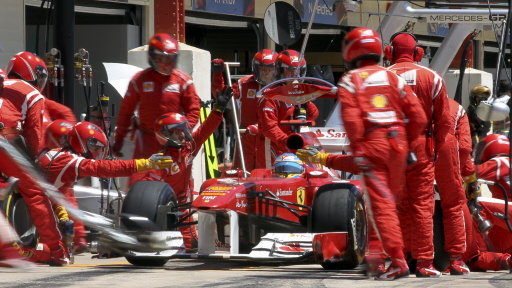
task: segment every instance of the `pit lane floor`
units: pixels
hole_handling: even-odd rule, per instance
[[[395,281],[386,282],[370,280],[363,275],[361,269],[350,271],[325,271],[318,265],[293,265],[281,266],[239,262],[218,261],[180,260],[170,260],[164,267],[152,268],[141,268],[132,266],[124,258],[92,259],[90,254],[76,256],[75,264],[63,267],[38,266],[30,270],[21,270],[0,268],[0,287],[22,287],[26,288],[39,287],[85,287],[89,288],[102,287],[135,287],[139,288],[154,287],[357,287],[448,287],[452,288],[463,287],[512,287],[512,275],[505,271],[495,272],[475,272],[467,276],[455,276],[445,275],[437,279],[421,279],[413,276]]]

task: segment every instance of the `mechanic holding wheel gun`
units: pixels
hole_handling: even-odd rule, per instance
[[[222,121],[224,111],[233,95],[231,87],[226,86],[223,91],[217,94],[217,98],[212,107],[212,111],[203,123],[192,133],[186,117],[178,113],[166,113],[157,118],[155,125],[155,133],[157,141],[160,143],[163,154],[172,157],[173,164],[165,170],[145,172],[141,180],[149,180],[164,181],[170,185],[176,194],[178,202],[178,204],[185,204],[192,201],[193,182],[192,175],[192,162],[194,158],[200,150],[200,147],[207,139],[218,127]],[[188,225],[178,227],[182,233],[186,250],[189,251],[197,247],[197,234],[195,226]],[[185,215],[179,220],[183,223],[187,223],[191,222],[191,215]]]
[[[154,169],[163,169],[169,167],[173,162],[170,157],[159,154],[155,154],[147,159],[123,160],[105,160],[108,150],[108,141],[106,136],[102,129],[93,123],[84,121],[76,124],[70,129],[67,139],[68,144],[62,148],[50,150],[39,158],[38,163],[45,174],[50,183],[54,184],[72,205],[78,207],[77,201],[74,195],[73,186],[79,179],[90,176],[97,177],[118,177],[129,176],[137,172],[141,172]],[[87,244],[85,238],[86,235],[84,225],[79,221],[72,219],[74,222],[74,243],[73,252],[79,252],[85,248]]]
[[[341,115],[349,140],[355,163],[363,175],[363,182],[366,187],[370,221],[373,227],[370,231],[370,254],[367,260],[375,270],[375,280],[392,280],[409,275],[409,269],[404,256],[404,245],[397,210],[397,198],[402,195],[408,151],[408,142],[414,141],[423,132],[427,122],[426,116],[415,94],[402,78],[378,64],[382,57],[382,40],[377,32],[369,28],[359,27],[348,33],[343,40],[342,51],[344,59],[351,69],[338,82],[338,96],[341,102]],[[384,266],[386,254],[391,258],[391,264],[386,270]]]

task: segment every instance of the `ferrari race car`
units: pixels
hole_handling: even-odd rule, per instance
[[[222,177],[208,180],[202,184],[197,198],[187,205],[176,205],[174,193],[161,183],[145,182],[136,183],[127,194],[122,211],[122,223],[129,229],[146,229],[152,227],[159,231],[167,231],[176,245],[173,249],[156,253],[131,252],[126,258],[134,265],[164,265],[169,258],[197,258],[228,259],[273,262],[317,261],[326,269],[352,269],[362,262],[367,246],[367,225],[364,201],[358,180],[342,180],[335,172],[325,168],[311,166],[299,178],[281,178],[274,175],[271,169],[255,169],[248,174],[242,170],[227,170]],[[264,95],[290,104],[301,104],[333,91],[333,87],[321,86],[302,82],[282,85],[291,79],[284,79],[275,82],[260,90]],[[183,247],[181,233],[173,230],[184,225],[191,225],[183,219],[192,216],[188,211],[197,211],[199,240],[197,252],[186,251]],[[314,131],[294,134],[288,137],[287,145],[290,151],[309,146],[321,147]],[[285,125],[300,126],[305,124],[291,121]],[[315,78],[305,77],[305,81],[319,81]]]

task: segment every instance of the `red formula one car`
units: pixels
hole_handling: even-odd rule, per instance
[[[334,171],[321,167],[308,166],[305,173],[297,178],[280,178],[274,175],[270,169],[255,169],[248,175],[241,170],[226,171],[221,178],[207,180],[200,188],[199,195],[190,205],[191,210],[197,212],[199,238],[197,252],[186,252],[182,246],[181,234],[177,231],[168,231],[170,237],[176,241],[174,249],[158,253],[140,253],[134,252],[126,257],[134,265],[163,265],[170,258],[209,258],[277,262],[311,261],[316,259],[325,269],[352,269],[362,262],[367,247],[367,225],[365,207],[359,181],[340,179]],[[186,212],[182,212],[186,207],[168,205],[174,198],[172,192],[162,188],[159,193],[151,194],[152,203],[148,203],[148,192],[156,190],[148,187],[162,183],[145,182],[136,184],[129,192],[123,204],[123,222],[125,226],[134,228],[148,226],[140,221],[153,223],[159,230],[171,230],[186,224],[176,220]],[[329,87],[303,83],[282,84],[290,79],[285,79],[274,83],[276,88],[268,87],[261,89],[266,97],[270,97],[293,104],[301,104],[327,93],[332,93],[333,85]],[[315,133],[310,132],[292,134],[288,139],[287,145],[291,152],[305,146],[317,146],[321,148]],[[304,81],[318,81],[314,77]]]

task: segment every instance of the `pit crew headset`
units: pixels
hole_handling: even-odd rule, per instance
[[[413,34],[406,32],[397,32],[391,36],[390,40],[391,44],[385,47],[384,51],[384,55],[387,60],[394,62],[396,56],[404,55],[410,54],[412,49],[413,55],[413,61],[420,62],[423,57],[424,53],[423,48],[417,46],[417,38]]]

